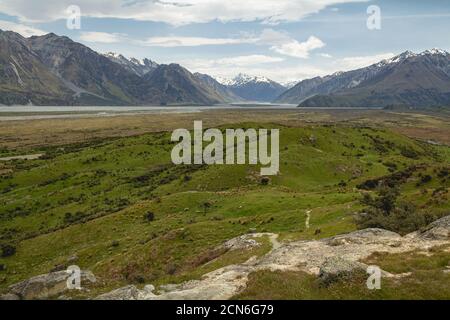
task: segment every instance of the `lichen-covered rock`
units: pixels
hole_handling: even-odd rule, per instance
[[[108,293],[101,295],[96,298],[96,300],[140,300],[141,298],[141,291],[136,288],[135,286],[131,285],[129,286],[117,289]]]
[[[230,240],[224,243],[222,246],[224,248],[231,251],[238,250],[248,249],[256,247],[259,247],[260,245],[257,241],[251,238],[251,235],[244,235]]]
[[[70,275],[67,271],[58,271],[33,277],[27,280],[20,282],[9,287],[9,293],[16,295],[21,299],[25,300],[46,299],[63,294],[64,293],[69,290],[67,285],[67,281]],[[81,271],[81,282],[88,282],[86,281],[95,282],[96,281],[95,276],[89,271]]]
[[[450,238],[450,215],[433,222],[420,234],[420,237],[425,239],[440,240],[446,240]]]
[[[10,293],[7,294],[1,295],[0,296],[0,300],[20,300],[20,297],[14,294]]]
[[[354,261],[350,261],[339,257],[331,257],[326,259],[324,263],[321,265],[319,275],[319,281],[321,285],[328,286],[333,283],[342,280],[348,279],[352,277],[355,273],[364,273],[367,269],[368,266],[362,263]]]

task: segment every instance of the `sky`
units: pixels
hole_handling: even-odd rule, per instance
[[[363,67],[392,57],[407,50],[418,52],[433,48],[450,50],[450,0],[212,0],[0,0],[0,29],[16,31],[24,36],[40,35],[51,32],[69,37],[101,53],[116,52],[128,57],[147,58],[159,63],[179,63],[193,72],[207,73],[215,77],[231,78],[240,73],[258,76],[265,76],[281,83],[295,82],[300,80]],[[79,25],[76,18],[79,10]]]

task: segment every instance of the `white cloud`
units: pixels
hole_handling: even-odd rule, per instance
[[[123,40],[123,36],[124,35],[115,33],[93,32],[82,32],[80,36],[80,40],[87,42],[98,43],[117,43]]]
[[[24,37],[37,36],[43,35],[47,33],[45,31],[35,28],[22,24],[15,23],[13,22],[0,20],[0,29],[11,31],[13,31],[20,34]]]
[[[319,53],[318,56],[325,58],[332,58],[333,56],[327,53]]]
[[[179,61],[181,64],[196,71],[201,70],[212,70],[218,68],[227,68],[250,67],[260,65],[281,62],[285,60],[283,58],[263,55],[246,55],[244,56],[239,56],[223,58],[215,59],[195,59],[185,60]]]
[[[215,38],[193,37],[170,36],[166,37],[155,37],[149,38],[143,41],[135,41],[140,45],[160,47],[189,47],[212,45],[226,45],[245,44],[266,45],[271,46],[271,50],[283,55],[299,58],[308,58],[310,51],[324,47],[326,44],[316,37],[312,36],[304,42],[300,42],[290,37],[287,33],[278,31],[271,29],[265,29],[259,36],[253,35],[245,34],[238,38]]]
[[[214,61],[215,64],[233,66],[248,66],[261,64],[281,62],[285,60],[284,59],[279,57],[275,57],[262,55],[249,55],[245,56],[240,56],[236,57],[226,58],[219,59]]]
[[[194,46],[217,45],[225,45],[236,44],[251,43],[255,43],[256,39],[246,38],[215,38],[193,37],[184,37],[171,36],[167,37],[155,37],[149,38],[143,41],[138,41],[139,44],[147,46],[164,47],[185,47],[189,46],[194,47]]]
[[[384,53],[382,54],[373,55],[369,56],[365,56],[347,57],[336,61],[336,65],[341,69],[338,70],[345,71],[352,70],[362,68],[379,62],[386,59],[390,59],[396,55],[392,53]]]
[[[181,25],[193,23],[202,23],[214,21],[230,22],[235,21],[259,21],[269,24],[277,24],[281,22],[289,22],[298,21],[327,7],[344,3],[365,2],[369,0],[244,0],[157,0],[141,0],[137,1],[123,0],[79,0],[75,2],[80,8],[84,16],[103,18],[115,18],[162,22],[174,25]],[[18,17],[23,21],[33,21],[46,22],[67,18],[66,8],[75,3],[73,0],[51,0],[41,1],[19,0],[1,0],[0,5],[0,12]]]
[[[298,58],[302,58],[304,59],[309,58],[310,51],[324,47],[325,43],[318,38],[311,35],[305,42],[299,42],[293,39],[289,42],[271,47],[271,51],[272,50],[280,54]]]

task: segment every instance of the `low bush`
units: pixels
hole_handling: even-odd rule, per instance
[[[4,258],[12,256],[16,253],[16,247],[12,245],[7,244],[3,244],[1,247],[1,257]]]
[[[398,198],[400,194],[398,189],[384,187],[379,189],[376,198],[366,194],[360,202],[367,206],[364,211],[357,215],[356,222],[360,229],[373,228],[379,228],[392,231],[403,235],[422,229],[441,216],[429,212],[425,213],[418,210],[414,204],[407,202],[399,201]]]

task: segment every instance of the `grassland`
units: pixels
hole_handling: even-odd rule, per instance
[[[289,111],[277,113],[257,112],[252,122],[241,122],[251,117],[246,113],[235,113],[204,115],[206,124],[228,127],[267,127],[280,129],[281,174],[271,178],[268,185],[262,185],[258,167],[245,165],[227,166],[174,166],[170,160],[171,144],[168,130],[180,126],[192,126],[191,120],[199,116],[187,114],[174,116],[161,127],[160,119],[124,117],[105,120],[86,119],[82,127],[80,119],[60,120],[49,130],[49,121],[37,121],[2,125],[2,156],[44,153],[44,158],[32,160],[17,160],[0,163],[0,243],[14,246],[17,250],[14,255],[0,259],[4,269],[0,274],[0,291],[21,280],[67,266],[73,256],[80,268],[91,270],[99,280],[90,292],[84,292],[78,297],[90,297],[130,283],[138,285],[175,283],[196,278],[219,267],[244,261],[254,255],[262,255],[270,249],[270,243],[263,237],[261,247],[241,252],[217,252],[217,246],[234,237],[251,232],[271,232],[279,234],[282,241],[323,238],[355,230],[354,214],[361,209],[360,198],[367,191],[356,188],[362,183],[414,167],[412,176],[400,184],[403,199],[413,203],[424,210],[444,213],[450,210],[447,194],[450,186],[449,178],[440,174],[450,164],[450,148],[444,145],[434,145],[406,136],[402,130],[410,130],[412,121],[416,121],[417,128],[432,126],[439,132],[448,132],[446,122],[434,116],[403,115],[403,126],[395,127],[391,124],[366,126],[368,114],[337,115],[334,120],[331,113],[310,113],[306,122],[301,113]],[[312,279],[303,274],[264,274],[253,276],[250,287],[238,298],[331,298],[356,297],[359,293],[350,288],[336,287],[336,294],[315,287]],[[397,287],[392,283],[392,291],[373,297],[361,294],[365,298],[396,298]],[[296,284],[279,293],[274,285],[281,282]],[[398,117],[377,114],[375,122]],[[449,296],[447,291],[430,293],[436,297]],[[262,297],[258,294],[260,286],[265,286],[267,296]],[[311,210],[310,228],[305,225],[307,213]],[[434,139],[445,143],[444,139],[423,136],[422,140]],[[422,183],[422,177],[430,175],[431,180]],[[147,219],[149,212],[154,214],[154,220]],[[435,278],[437,282],[447,279]]]

